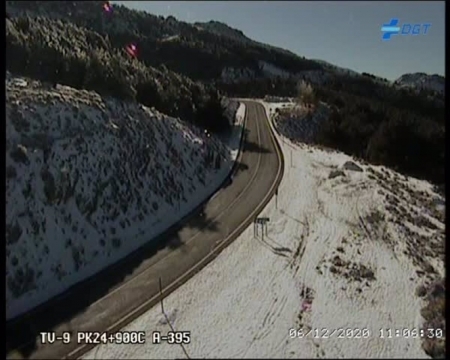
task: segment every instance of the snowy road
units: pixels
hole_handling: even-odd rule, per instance
[[[7,333],[16,334],[23,344],[36,338],[37,332],[45,330],[53,330],[58,334],[63,331],[118,330],[153,306],[159,299],[158,279],[162,276],[165,296],[186,281],[210,261],[217,256],[219,252],[243,231],[263,208],[270,199],[283,173],[283,165],[275,141],[268,124],[263,106],[254,102],[246,102],[247,116],[246,128],[247,132],[243,146],[243,151],[237,161],[237,171],[232,184],[216,194],[206,205],[202,211],[203,215],[197,215],[186,221],[183,227],[171,232],[168,245],[155,253],[154,249],[141,249],[112,271],[107,269],[93,279],[61,297],[26,320],[10,325]],[[24,356],[34,358],[62,358],[67,356],[71,358],[80,356],[92,346],[79,346],[73,341],[68,345],[57,342],[51,345],[32,345],[19,347]]]

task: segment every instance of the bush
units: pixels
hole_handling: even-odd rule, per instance
[[[316,99],[314,91],[311,85],[302,80],[299,84],[298,87],[298,95],[299,103],[308,104],[316,104]]]

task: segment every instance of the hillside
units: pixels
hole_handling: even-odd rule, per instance
[[[230,130],[219,106],[220,98],[213,87],[194,81],[187,77],[169,70],[164,65],[157,68],[147,66],[142,62],[130,56],[122,49],[114,48],[108,39],[95,32],[60,19],[18,17],[6,21],[6,69],[15,74],[22,75],[53,83],[63,84],[79,89],[94,90],[101,94],[127,100],[134,100],[147,106],[156,107],[159,111],[208,128],[213,131]]]
[[[34,80],[14,77],[8,74],[6,82],[6,250],[6,286],[7,318],[12,317],[46,300],[132,251],[170,226],[196,206],[216,189],[227,175],[233,163],[240,125],[236,125],[232,138],[233,144],[227,145],[215,136],[206,134],[204,130],[141,105],[100,96],[96,93],[63,86],[52,87]],[[227,103],[227,114],[234,119],[236,112],[241,122],[243,114],[236,103]]]
[[[208,81],[219,80],[224,69],[229,68],[244,68],[260,76],[259,61],[263,61],[283,70],[294,74],[301,71],[321,68],[320,64],[305,59],[290,52],[252,41],[241,41],[245,38],[238,31],[216,22],[197,25],[179,21],[172,16],[167,17],[157,16],[145,12],[132,10],[122,6],[113,5],[113,10],[111,14],[106,14],[102,8],[103,2],[98,1],[82,2],[73,1],[37,2],[23,2],[7,1],[6,7],[8,13],[12,18],[25,15],[36,16],[44,16],[48,18],[67,20],[76,25],[94,31],[103,36],[107,35],[114,48],[121,49],[130,42],[135,42],[139,44],[140,59],[148,66],[156,66],[165,65],[168,69],[183,74],[196,80]],[[161,41],[170,37],[173,41]]]

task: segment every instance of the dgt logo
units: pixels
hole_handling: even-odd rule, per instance
[[[430,23],[421,23],[417,24],[405,23],[401,26],[398,26],[399,18],[391,18],[390,23],[384,24],[381,28],[382,33],[383,31],[382,40],[390,40],[392,35],[399,35],[397,34],[406,35],[418,35],[423,34],[423,35],[427,34],[428,30],[431,25]]]

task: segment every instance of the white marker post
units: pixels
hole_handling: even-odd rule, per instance
[[[278,200],[277,202],[278,196],[278,187],[275,191],[275,204],[277,210],[278,208]]]

